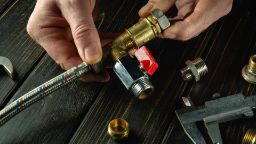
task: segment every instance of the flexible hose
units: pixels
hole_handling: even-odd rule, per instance
[[[89,65],[84,62],[79,65],[70,69],[63,73],[59,75],[39,86],[27,93],[8,105],[0,111],[0,126],[1,126],[6,122],[23,110],[39,100],[50,94],[56,90],[79,78],[80,77],[91,70],[91,69],[90,65]]]

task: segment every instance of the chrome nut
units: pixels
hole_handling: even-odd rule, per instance
[[[152,93],[154,89],[154,87],[149,80],[149,78],[140,68],[138,62],[133,59],[129,56],[125,56],[117,62],[115,64],[113,68],[114,71],[119,78],[128,90],[132,92],[136,97],[140,99],[144,99]]]
[[[188,60],[187,59],[186,64],[187,66],[184,68],[180,70],[183,80],[188,81],[192,80],[194,76],[194,78],[197,83],[201,78],[203,76],[208,72],[208,69],[205,63],[201,58],[198,58],[192,61]]]
[[[170,21],[169,20],[164,14],[161,10],[157,9],[156,9],[154,10],[153,10],[151,14],[156,18],[158,23],[162,30],[164,30],[168,28],[169,26],[170,28]]]

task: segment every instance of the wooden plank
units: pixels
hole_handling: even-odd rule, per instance
[[[153,78],[156,90],[152,97],[145,101],[140,101],[132,97],[115,77],[109,89],[103,89],[101,93],[83,120],[80,126],[70,142],[71,143],[115,143],[107,137],[107,126],[110,120],[119,117],[125,118],[129,123],[131,130],[131,136],[126,143],[142,143],[149,144],[164,143],[168,144],[173,143],[188,143],[174,115],[174,110],[182,107],[181,96],[190,96],[196,105],[201,105],[204,101],[212,99],[212,95],[217,92],[224,96],[242,92],[250,88],[250,93],[255,92],[255,88],[247,85],[241,77],[241,68],[247,63],[249,56],[256,52],[256,48],[255,7],[252,0],[246,1],[237,1],[231,14],[223,18],[213,25],[205,32],[198,37],[188,42],[179,42],[168,40],[161,40],[152,42],[150,46],[158,49],[158,51],[154,50],[160,64],[160,68]],[[183,82],[179,74],[179,70],[184,64],[185,60],[201,56],[205,60],[209,69],[208,75],[199,83],[188,82]],[[235,122],[237,123],[228,126],[226,130],[222,128],[222,132],[224,136],[225,143],[239,143],[242,135],[239,130],[243,129],[243,133],[245,129],[244,123]],[[255,127],[252,121],[247,121],[247,126]],[[238,124],[238,128],[232,129]]]
[[[5,12],[6,8],[7,10],[9,6],[10,8],[10,5],[16,0],[0,0],[0,15]]]
[[[52,94],[23,111],[18,115],[9,121],[0,128],[0,143],[66,143],[70,138],[76,129],[80,122],[82,117],[89,107],[94,100],[102,86],[101,84],[88,84],[78,81]],[[11,101],[17,98],[43,82],[61,73],[62,71],[58,65],[54,61],[49,58],[49,56],[45,56],[21,87],[14,96]]]
[[[82,119],[94,101],[103,85],[101,84],[85,84],[81,82],[76,82],[63,89],[56,92],[41,101],[40,101],[33,105],[29,108],[25,110],[17,116],[12,119],[0,128],[0,143],[67,143],[71,138]],[[59,67],[47,56],[45,56],[42,61],[38,64],[34,70],[22,85],[11,100],[12,101],[31,89],[43,82],[62,72]],[[121,11],[117,12],[120,8],[118,7],[120,2],[123,3],[123,1],[115,0],[115,2],[105,7],[107,10],[113,8],[111,13],[107,13],[107,20],[104,24],[102,28],[103,31],[107,29],[118,30],[118,28],[113,26],[117,20],[121,19],[123,18],[119,14],[125,13]],[[133,23],[132,19],[129,23],[122,23],[123,27]],[[129,2],[128,0],[124,2],[123,7]],[[105,89],[109,87],[109,83],[103,88]]]
[[[35,1],[31,0],[22,0],[18,1],[0,18],[0,55],[9,58],[12,62],[14,66],[16,72],[17,80],[13,81],[2,71],[0,77],[0,107],[7,100],[12,96],[14,91],[21,85],[23,81],[28,75],[37,63],[37,62],[44,53],[42,49],[31,40],[26,31],[26,27],[27,21],[34,7]]]

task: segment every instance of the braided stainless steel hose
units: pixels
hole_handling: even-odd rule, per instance
[[[16,115],[21,111],[28,107],[37,101],[41,99],[62,87],[67,84],[75,80],[76,80],[83,75],[91,70],[91,66],[84,62],[79,65],[70,69],[63,73],[59,75],[39,86],[27,93],[8,105],[0,111],[0,126]]]

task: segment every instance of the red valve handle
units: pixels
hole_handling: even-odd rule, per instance
[[[155,60],[154,58],[146,46],[142,46],[142,47],[138,49],[135,53],[136,58],[137,58],[140,63],[141,67],[150,75],[152,76],[155,72],[157,69],[159,65],[158,64]]]

